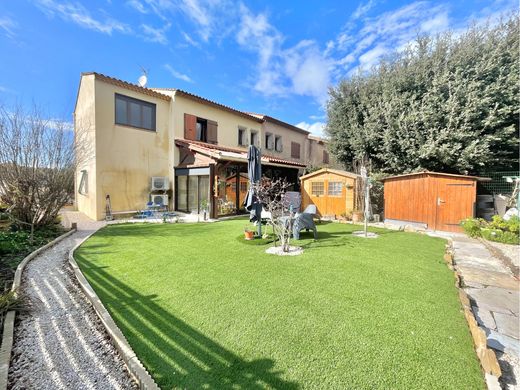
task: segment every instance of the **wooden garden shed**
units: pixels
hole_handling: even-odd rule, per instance
[[[302,202],[302,211],[309,205],[314,204],[320,216],[325,217],[333,217],[348,213],[353,211],[355,206],[355,197],[356,181],[359,175],[346,171],[324,168],[300,177],[301,182]]]
[[[384,185],[384,210],[385,222],[414,225],[431,230],[458,232],[462,231],[460,224],[462,220],[474,216],[477,188],[477,181],[487,179],[471,176],[431,172],[425,172],[413,173],[394,176],[383,179]]]

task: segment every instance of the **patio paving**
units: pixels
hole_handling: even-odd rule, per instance
[[[464,288],[472,303],[472,308],[478,323],[486,333],[488,346],[501,353],[497,354],[503,373],[500,381],[503,389],[520,389],[520,283],[516,271],[511,264],[496,256],[483,243],[478,240],[456,235],[452,237],[455,267],[461,276]],[[512,247],[511,250],[519,251],[520,247]]]

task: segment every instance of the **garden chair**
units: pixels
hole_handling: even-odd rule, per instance
[[[299,240],[300,236],[300,232],[302,229],[306,229],[306,231],[312,230],[314,235],[314,239],[318,238],[317,230],[316,226],[314,222],[314,216],[317,211],[315,205],[308,205],[304,211],[304,212],[296,214],[295,219],[293,225],[293,239]]]

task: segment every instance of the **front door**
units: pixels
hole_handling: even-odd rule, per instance
[[[436,205],[436,215],[435,230],[457,232],[461,232],[460,222],[465,219],[473,216],[474,210],[474,203],[476,196],[476,182],[457,179],[438,179]]]

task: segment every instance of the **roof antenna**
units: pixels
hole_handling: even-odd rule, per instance
[[[138,82],[139,86],[144,87],[146,87],[147,81],[148,81],[147,76],[148,72],[144,67],[140,66],[142,73],[143,74],[139,77]]]

